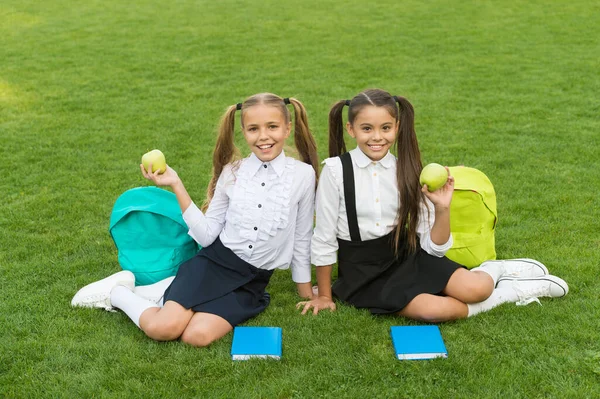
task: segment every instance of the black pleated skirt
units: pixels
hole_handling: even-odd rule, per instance
[[[338,257],[338,278],[332,287],[333,293],[337,298],[358,308],[368,308],[372,314],[384,314],[397,313],[418,295],[425,293],[437,295],[441,294],[453,273],[462,266],[445,257],[440,258],[430,255],[419,247],[417,253],[409,254],[406,248],[400,248],[398,257],[394,252],[392,245],[393,232],[377,239],[362,241],[349,241],[338,239],[339,246]]]
[[[209,246],[202,249],[196,256],[180,265],[177,275],[165,293],[164,302],[170,300],[178,303],[187,309],[199,312],[214,314],[226,319],[233,327],[261,313],[270,304],[270,295],[265,290],[273,271],[256,268],[238,257],[218,239]]]

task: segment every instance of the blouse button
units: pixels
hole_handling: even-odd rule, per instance
[[[376,226],[379,226],[379,223],[377,221]]]
[[[260,204],[258,204],[258,208],[262,208],[262,205]]]
[[[379,201],[378,197],[377,199],[376,197],[375,202],[378,203]]]
[[[252,229],[256,231],[256,230],[259,228],[255,227]]]
[[[377,176],[377,173],[373,173],[373,176]]]
[[[248,248],[251,249],[254,247],[251,245],[249,245]]]
[[[267,165],[265,164],[262,166],[265,168],[267,168]]]
[[[261,182],[261,186],[265,186],[265,185],[264,181],[262,184]]]

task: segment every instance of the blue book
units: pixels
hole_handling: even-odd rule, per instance
[[[234,331],[231,352],[232,360],[247,360],[251,358],[270,358],[280,360],[282,353],[282,329],[279,327],[235,327]]]
[[[423,326],[391,326],[391,336],[396,356],[401,360],[415,360],[430,359],[439,357],[446,358],[448,357],[447,351],[438,326],[432,325],[427,325]]]

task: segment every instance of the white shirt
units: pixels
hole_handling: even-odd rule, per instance
[[[396,175],[396,157],[389,152],[379,161],[373,162],[357,147],[350,152],[354,170],[354,174],[357,216],[361,240],[369,240],[379,238],[391,232],[397,224],[397,212],[399,204]],[[350,237],[343,184],[343,171],[340,157],[326,159],[320,176],[316,199],[316,224],[311,246],[311,258],[313,265],[322,266],[334,264],[337,260],[336,256],[338,248],[337,238],[350,241]],[[427,253],[441,258],[453,244],[452,235],[444,245],[437,245],[431,239],[430,232],[433,225],[435,216],[433,204],[428,200],[421,205],[417,232],[421,246]]]
[[[270,270],[277,269],[287,269],[291,265],[293,281],[297,283],[311,282],[310,255],[310,243],[312,234],[316,177],[314,169],[309,165],[286,156],[283,152],[271,162],[264,163],[253,154],[242,160],[236,165],[227,165],[223,170],[218,180],[213,197],[205,215],[193,202],[184,213],[183,217],[189,228],[189,235],[203,247],[209,246],[219,236],[223,244],[230,249],[240,258],[258,268]]]

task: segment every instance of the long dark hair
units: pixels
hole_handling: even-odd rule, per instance
[[[392,95],[384,90],[376,89],[370,89],[362,92],[350,100],[341,100],[334,104],[329,114],[329,157],[335,157],[347,152],[344,140],[343,107],[348,105],[348,123],[353,124],[354,120],[363,108],[369,106],[384,107],[398,123],[398,130],[396,135],[397,161],[397,183],[399,199],[399,206],[397,214],[398,223],[395,229],[395,247],[398,252],[398,243],[406,239],[410,252],[415,252],[417,247],[417,228],[419,220],[419,204],[425,200],[420,188],[419,177],[422,167],[422,163],[414,126],[414,108],[406,98]]]

